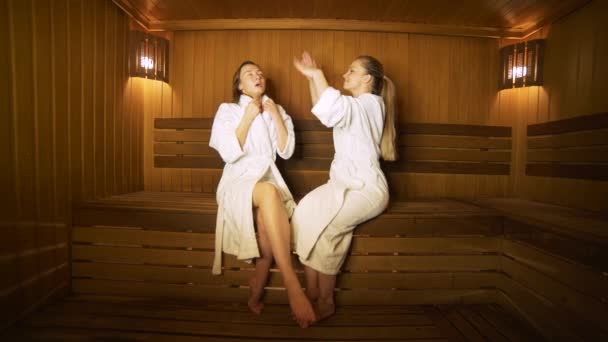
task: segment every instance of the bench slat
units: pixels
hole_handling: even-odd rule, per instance
[[[574,132],[563,134],[547,136],[534,136],[528,137],[528,149],[551,148],[578,147],[589,146],[608,145],[608,129],[604,129],[602,130],[585,131],[579,132]]]
[[[529,150],[527,153],[527,157],[528,163],[545,162],[579,163],[583,162],[592,163],[597,162],[604,163],[608,163],[608,147],[593,147],[591,148],[577,148],[554,150],[549,150],[545,149]]]
[[[197,130],[185,130],[181,131],[171,130],[154,130],[154,142],[175,142],[179,141],[186,142],[195,142],[208,143],[211,131],[208,129],[201,129]]]
[[[608,128],[608,112],[598,113],[589,115],[585,115],[561,120],[551,121],[527,126],[527,136],[552,135],[578,131],[592,130]]]
[[[173,247],[207,249],[214,250],[215,234],[201,233],[175,232],[153,231],[137,229],[111,228],[99,227],[74,227],[71,240],[75,243],[101,243],[119,245],[137,245],[144,246]]]
[[[212,156],[219,159],[217,152],[213,149],[207,144],[193,143],[182,144],[172,143],[154,143],[154,154],[183,155],[195,155]]]
[[[421,147],[454,148],[487,149],[511,149],[511,139],[510,138],[477,137],[473,136],[453,136],[431,135],[417,135],[402,133],[397,140],[398,146]]]
[[[80,294],[88,294],[143,297],[158,297],[178,299],[200,299],[218,302],[245,302],[249,294],[249,288],[219,287],[211,288],[193,285],[170,284],[91,279],[73,279],[73,292]],[[397,305],[463,303],[491,303],[496,294],[495,289],[442,289],[420,290],[361,290],[340,291],[336,293],[336,305]],[[267,289],[264,301],[270,304],[287,304],[287,297],[284,290]]]
[[[533,176],[551,177],[570,178],[597,180],[608,180],[608,165],[598,164],[540,164],[528,163],[526,166],[526,175]]]
[[[72,262],[72,276],[76,278],[89,278],[113,280],[140,281],[179,284],[193,284],[209,286],[248,286],[249,279],[253,277],[255,272],[251,269],[231,270],[224,270],[221,276],[212,275],[210,270],[206,268],[195,268],[143,265],[103,263],[81,262]],[[473,288],[490,287],[495,286],[498,273],[494,272],[404,272],[396,273],[392,272],[376,273],[342,273],[338,275],[337,288],[355,289],[359,288],[372,289],[432,289]],[[284,287],[283,280],[279,272],[272,272],[267,287]],[[304,275],[299,271],[298,276],[301,283],[305,283]]]

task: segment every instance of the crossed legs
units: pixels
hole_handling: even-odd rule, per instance
[[[291,262],[290,241],[291,229],[288,216],[283,204],[281,196],[275,186],[270,183],[264,182],[260,182],[255,185],[253,193],[253,204],[256,209],[261,220],[266,241],[270,247],[271,254],[276,262],[281,272],[284,284],[287,290],[290,307],[298,323],[302,327],[307,327],[316,320],[315,313],[310,302],[305,295],[302,289]],[[263,263],[258,270],[258,263],[256,263],[256,281],[258,278],[258,271],[262,274],[264,271],[266,280],[272,258],[267,268]],[[254,285],[263,287],[265,282]],[[252,301],[259,303],[259,299]],[[254,299],[252,295],[250,302]],[[262,290],[260,290],[260,298]]]

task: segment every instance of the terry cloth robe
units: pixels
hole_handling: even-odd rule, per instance
[[[338,90],[330,87],[325,90],[312,110],[313,114],[327,127],[333,127],[333,135],[335,154],[330,170],[330,177],[328,182],[309,193],[299,202],[291,221],[295,237],[295,249],[302,263],[324,274],[336,274],[343,263],[352,238],[352,231],[357,225],[378,215],[387,207],[389,196],[387,182],[379,164],[380,146],[385,112],[383,99],[379,96],[371,94],[363,94],[356,98],[342,95]]]
[[[279,191],[285,204],[289,217],[293,212],[295,201],[275,164],[276,154],[287,160],[292,156],[295,145],[295,138],[292,120],[280,105],[278,107],[288,133],[286,145],[282,151],[278,149],[277,131],[270,114],[266,112],[259,115],[253,120],[243,147],[241,148],[235,132],[240,122],[248,103],[252,100],[249,96],[241,95],[239,103],[224,103],[220,105],[214,120],[209,145],[218,151],[225,164],[217,190],[216,197],[218,208],[216,228],[215,255],[212,274],[221,274],[221,261],[222,251],[235,255],[238,259],[249,261],[260,256],[257,243],[254,225],[252,196],[255,184],[259,181],[265,181],[273,183]],[[264,96],[262,102],[269,98]]]

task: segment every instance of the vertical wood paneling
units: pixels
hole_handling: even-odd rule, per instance
[[[0,220],[2,235],[0,253],[3,280],[0,284],[0,329],[67,286],[69,273],[67,263],[68,225],[73,201],[119,193],[115,184],[122,182],[121,168],[129,167],[135,172],[122,189],[130,191],[141,189],[143,182],[141,161],[142,153],[143,90],[138,93],[124,92],[128,78],[125,61],[128,17],[109,1],[54,0],[28,1],[4,0],[0,2],[0,71],[4,77],[0,82],[0,92],[8,95],[0,97],[0,112],[3,118],[0,125],[0,151],[3,167],[0,173],[0,186],[5,189]],[[123,144],[117,138],[121,122],[131,122],[132,131],[125,131],[125,137],[135,143],[124,149],[124,154],[116,153],[115,147]],[[120,105],[125,101],[139,102],[134,112]],[[133,156],[132,164],[124,163],[127,153]]]
[[[526,126],[532,124],[608,111],[608,88],[605,81],[608,76],[606,65],[608,61],[608,4],[604,2],[594,2],[539,32],[532,38],[547,38],[544,70],[545,80],[543,87],[504,90],[499,93],[501,112],[518,117],[514,127],[514,157],[513,192],[518,196],[534,200],[598,211],[608,211],[608,182],[570,179],[525,176],[526,152]]]
[[[117,29],[116,25],[119,12],[111,10],[113,5],[109,2],[105,2],[104,21],[106,29],[104,32],[104,39],[105,43],[104,50],[104,100],[104,111],[105,115],[104,122],[104,145],[105,149],[104,160],[104,190],[105,194],[111,194],[115,193],[114,181],[115,175],[115,157],[114,152],[115,146],[115,133],[114,120],[116,116],[116,93],[115,89],[117,76],[115,70],[116,70],[117,52],[116,47]]]
[[[162,96],[153,96],[150,87],[146,88],[145,130],[152,130],[154,117],[213,117],[220,103],[231,101],[231,79],[234,71],[243,60],[252,60],[261,66],[268,80],[268,92],[295,119],[315,120],[310,111],[311,105],[307,81],[292,67],[292,59],[306,49],[312,53],[323,68],[331,85],[341,89],[343,82],[342,75],[356,56],[367,54],[377,57],[385,66],[386,72],[396,85],[399,117],[401,122],[417,122],[504,125],[511,125],[512,115],[498,116],[495,77],[498,63],[491,60],[498,57],[498,44],[490,39],[446,37],[404,34],[362,32],[298,30],[251,30],[247,31],[175,31],[171,46],[171,85],[162,85]],[[416,196],[500,196],[505,195],[509,177],[503,176],[449,175],[418,175],[407,177],[411,182],[395,185],[401,187],[400,194],[411,186]],[[218,171],[200,170],[160,169],[154,170],[148,161],[146,168],[145,188],[157,191],[176,191],[213,192]],[[146,131],[144,145],[151,144],[152,131]],[[146,160],[152,161],[152,149],[146,147]],[[153,108],[163,108],[155,112]]]
[[[34,110],[32,98],[33,91],[32,56],[31,50],[32,42],[32,25],[31,2],[18,2],[10,1],[11,8],[12,26],[12,36],[13,62],[12,69],[15,80],[13,90],[13,123],[14,135],[15,171],[18,176],[15,180],[17,188],[17,199],[19,204],[18,219],[34,216],[36,196],[34,177],[34,165],[32,156],[35,156],[34,143]]]
[[[7,1],[0,1],[0,74],[7,76],[0,79],[0,94],[4,94],[0,99],[0,113],[4,114],[3,118],[0,122],[0,163],[6,167],[0,168],[0,187],[4,190],[5,196],[3,196],[1,201],[0,216],[9,220],[14,220],[17,210],[15,188],[16,184],[15,179],[14,147],[13,143],[14,139],[14,124],[13,95],[11,89],[14,83],[14,77],[11,70],[12,60],[15,56],[11,50],[12,43],[11,34],[13,25],[9,20],[9,7]],[[14,237],[14,235],[9,235],[9,237]]]
[[[69,1],[68,6],[68,61],[68,95],[69,99],[68,103],[69,107],[68,111],[69,123],[70,141],[69,145],[70,151],[70,161],[69,159],[71,194],[71,198],[82,198],[84,192],[83,181],[83,160],[82,155],[83,151],[82,136],[83,100],[82,73],[82,9],[82,3],[77,1]]]
[[[105,91],[106,75],[104,72],[105,67],[106,41],[104,36],[106,31],[106,22],[104,6],[105,2],[95,2],[90,6],[94,8],[94,38],[93,61],[94,84],[93,85],[93,113],[94,118],[93,127],[93,138],[94,154],[92,162],[93,175],[95,179],[94,197],[105,197],[105,155],[106,151],[105,136],[105,128],[106,106]]]

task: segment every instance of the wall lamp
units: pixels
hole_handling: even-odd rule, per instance
[[[542,85],[543,75],[543,63],[545,39],[537,39],[529,41],[510,45],[504,47],[500,49],[501,61],[501,66],[499,78],[499,90],[511,88],[530,86],[537,85]]]
[[[130,31],[129,36],[129,74],[133,77],[139,77],[169,82],[169,41],[161,37],[151,35],[145,32],[137,31]]]

